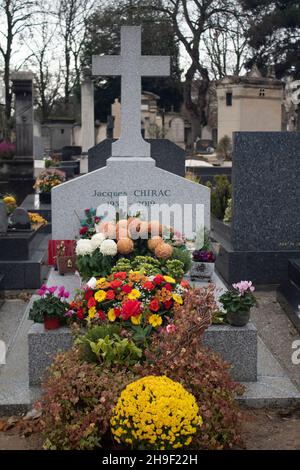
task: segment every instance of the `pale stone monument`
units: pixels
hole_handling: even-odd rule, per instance
[[[108,204],[120,209],[121,198],[127,198],[128,205],[137,204],[147,208],[163,204],[180,214],[184,226],[192,224],[195,231],[199,228],[197,221],[201,219],[202,226],[210,227],[210,190],[206,187],[195,183],[156,167],[155,162],[150,156],[150,144],[143,139],[141,133],[141,77],[167,75],[170,67],[169,57],[146,56],[141,55],[141,27],[121,27],[121,55],[93,57],[93,75],[121,75],[122,79],[121,92],[122,90],[121,132],[120,139],[112,144],[112,157],[107,160],[107,166],[53,188],[52,193],[52,233],[53,239],[72,239],[78,235],[79,225],[79,218],[83,218],[85,208],[97,208],[101,205]],[[202,218],[198,217],[202,209]]]
[[[86,77],[81,85],[81,132],[82,152],[87,153],[89,149],[95,145],[95,125],[94,102],[94,83],[90,78]]]
[[[225,77],[217,83],[218,111],[218,141],[227,134],[231,139],[233,132],[244,131],[254,132],[255,131],[281,131],[282,125],[282,115],[283,83],[271,77],[263,77],[255,65],[248,74],[244,76],[231,76]]]

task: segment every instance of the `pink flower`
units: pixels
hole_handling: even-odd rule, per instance
[[[57,290],[57,286],[53,286],[49,288],[47,288],[47,289],[49,293],[53,295],[56,291]]]
[[[240,296],[243,296],[247,291],[254,292],[255,290],[254,286],[252,285],[252,281],[241,281],[238,283],[233,284],[233,288],[238,291],[239,291]]]
[[[41,287],[37,292],[38,295],[40,296],[44,296],[47,291],[47,289],[46,285],[42,285]]]
[[[176,326],[173,324],[168,324],[166,327],[166,332],[169,334],[171,334],[175,332],[176,330]]]

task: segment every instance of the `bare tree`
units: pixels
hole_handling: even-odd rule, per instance
[[[203,36],[204,52],[206,56],[205,62],[214,79],[219,79],[227,75],[239,75],[241,72],[246,61],[248,51],[249,51],[246,35],[246,27],[248,23],[246,15],[241,13],[228,19],[225,24],[221,16],[217,19],[215,28],[208,30]]]
[[[87,20],[91,14],[94,8],[96,8],[97,4],[94,0],[60,0],[57,14],[59,26],[59,33],[63,41],[64,57],[63,76],[64,74],[64,99],[66,110],[68,110],[71,94],[75,84],[80,82],[80,56],[83,47],[87,29]]]
[[[42,121],[46,119],[51,112],[56,99],[59,97],[61,86],[61,76],[60,57],[57,48],[57,32],[58,26],[57,22],[53,21],[53,15],[50,14],[51,8],[51,4],[44,0],[40,4],[39,21],[39,27],[33,28],[29,27],[29,31],[27,43],[27,47],[31,53],[30,60],[32,67],[36,72],[35,77],[35,84],[37,92],[37,102]]]
[[[192,127],[192,136],[194,140],[201,134],[201,127],[207,125],[208,109],[208,96],[210,81],[209,72],[204,60],[205,58],[201,54],[201,44],[207,31],[214,29],[220,17],[223,17],[225,23],[236,14],[235,6],[235,2],[231,0],[165,0],[163,8],[158,8],[162,11],[172,20],[177,37],[180,42],[183,46],[189,58],[189,65],[185,73],[184,90],[184,108]],[[195,79],[199,79],[199,85],[196,92],[193,83]]]
[[[0,16],[3,22],[3,28],[1,25],[0,34],[0,53],[2,57],[4,65],[5,106],[5,128],[7,134],[10,123],[12,106],[12,93],[10,83],[11,66],[14,44],[19,35],[29,26],[32,17],[35,1],[23,0],[0,0]]]

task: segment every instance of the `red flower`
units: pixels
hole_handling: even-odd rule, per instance
[[[101,218],[97,216],[94,218],[94,221],[96,224],[100,222],[101,220]]]
[[[79,320],[83,320],[84,318],[84,316],[83,309],[78,309],[77,313],[77,317]]]
[[[181,281],[181,286],[185,288],[190,288],[190,285],[188,281],[184,280]]]
[[[91,290],[87,290],[89,291],[86,291],[85,295],[85,299],[88,300],[92,297],[94,296],[94,292]]]
[[[113,290],[109,290],[108,292],[107,290],[106,299],[109,300],[113,300],[115,297],[115,292]]]
[[[117,272],[119,273],[114,273],[114,278],[117,279],[125,280],[127,277],[127,273],[125,272]]]
[[[88,227],[82,227],[80,230],[80,235],[83,235],[87,233],[88,231]]]
[[[120,308],[116,308],[115,307],[114,312],[117,318],[121,316],[122,310]]]
[[[88,301],[87,305],[89,309],[90,308],[96,306],[96,299],[95,301],[94,297],[91,297]]]
[[[150,303],[149,306],[150,310],[154,312],[157,312],[159,310],[160,306],[159,301],[157,299],[153,299]]]
[[[127,284],[123,285],[121,289],[122,291],[123,292],[127,294],[128,294],[132,291],[132,287]]]
[[[154,284],[150,281],[146,281],[143,285],[143,288],[148,290],[150,291],[154,289],[155,288]]]
[[[125,302],[122,307],[122,318],[123,320],[127,320],[132,317],[138,316],[140,314],[141,310],[141,302],[140,302],[137,300],[129,300]]]
[[[97,315],[100,320],[106,320],[105,312],[101,310],[99,310],[98,312],[97,310]]]
[[[166,290],[170,291],[170,293],[173,289],[172,285],[170,283],[166,283],[168,284],[164,284],[166,285],[164,286]]]
[[[156,275],[154,279],[153,278],[153,282],[157,285],[159,285],[164,281],[164,277],[161,274],[157,274],[159,275]]]
[[[168,300],[168,301],[163,302],[164,308],[167,310],[171,309],[173,305],[173,301],[172,300]]]
[[[116,289],[122,286],[122,281],[121,281],[117,279],[112,281],[111,280],[110,285],[112,289]]]

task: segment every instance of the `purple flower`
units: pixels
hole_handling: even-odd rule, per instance
[[[204,262],[211,263],[215,262],[215,256],[213,252],[212,251],[196,250],[193,253],[193,260],[197,262]]]
[[[47,289],[49,293],[53,295],[56,291],[57,290],[57,286],[53,286],[49,288],[47,288]]]
[[[252,284],[252,281],[239,281],[241,282],[232,285],[234,289],[238,291],[241,297],[242,296],[248,291],[253,292],[256,290]]]
[[[66,317],[70,318],[74,315],[74,311],[72,310],[67,311],[64,315]]]
[[[42,285],[40,289],[37,292],[38,295],[40,296],[44,296],[46,294],[47,290],[47,289],[46,285]]]
[[[67,291],[65,291],[64,294],[64,298],[66,299],[70,297],[70,293]]]

